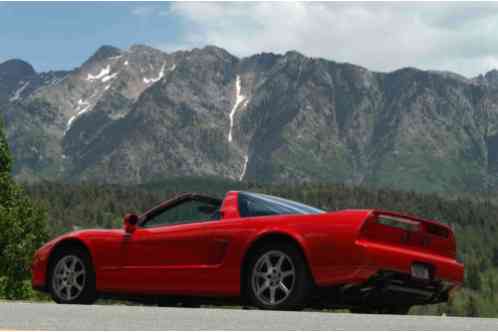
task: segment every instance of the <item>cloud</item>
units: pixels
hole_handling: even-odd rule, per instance
[[[190,48],[212,44],[222,47],[239,56],[245,56],[259,52],[268,51],[282,53],[292,49],[313,57],[321,57],[341,62],[355,63],[376,71],[390,71],[409,66],[425,69],[447,70],[471,76],[488,71],[498,65],[498,4],[492,3],[289,3],[194,3],[180,2],[171,4],[168,14],[184,21],[179,47]],[[169,49],[180,48],[168,44]]]

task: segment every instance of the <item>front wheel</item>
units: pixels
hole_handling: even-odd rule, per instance
[[[52,298],[56,303],[71,304],[92,304],[96,299],[95,275],[88,252],[78,248],[72,248],[67,250],[62,250],[58,253],[56,253],[50,274],[50,280],[49,285]]]
[[[245,283],[251,303],[260,308],[278,310],[301,309],[306,303],[306,301],[312,289],[312,280],[304,257],[300,250],[291,244],[283,243],[282,244],[266,245],[261,247],[251,256],[246,273],[246,281]]]

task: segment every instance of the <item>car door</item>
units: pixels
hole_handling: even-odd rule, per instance
[[[129,283],[126,287],[129,291],[141,293],[153,292],[183,294],[195,294],[206,291],[209,287],[203,281],[220,264],[225,244],[214,236],[214,230],[220,221],[215,211],[220,207],[205,202],[190,199],[155,213],[131,234],[124,237],[125,256],[123,270]]]

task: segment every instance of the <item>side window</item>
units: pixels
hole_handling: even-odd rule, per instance
[[[142,226],[147,228],[151,227],[184,224],[206,221],[219,220],[219,206],[204,202],[194,200],[190,200],[179,204],[175,206],[162,211],[146,220]]]
[[[239,193],[239,205],[240,215],[243,217],[251,217],[264,216],[275,215],[280,214],[275,209],[275,207],[268,203],[262,200]]]
[[[239,209],[241,217],[254,217],[259,216],[282,215],[311,214],[325,213],[324,211],[317,208],[293,201],[269,195],[244,192],[239,192],[238,199]]]

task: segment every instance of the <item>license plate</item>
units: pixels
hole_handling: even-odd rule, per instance
[[[429,280],[430,278],[430,272],[427,266],[420,264],[413,264],[411,267],[411,273],[412,277],[419,279]]]

